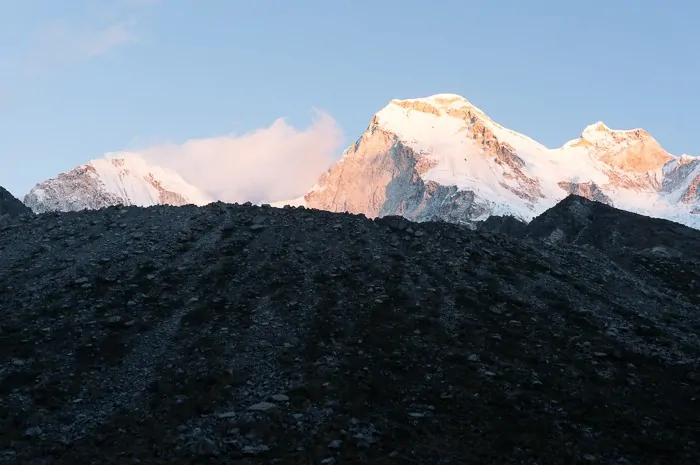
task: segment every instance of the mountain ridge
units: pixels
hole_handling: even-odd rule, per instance
[[[517,239],[542,241],[554,245],[589,247],[597,249],[611,257],[621,254],[650,254],[686,260],[700,264],[700,230],[661,218],[654,218],[615,208],[603,202],[595,201],[579,195],[571,194],[529,222],[525,223],[511,216],[491,216],[484,221],[477,224],[476,230],[494,233],[498,233]],[[623,231],[644,231],[644,234],[624,234]]]
[[[270,202],[274,206],[301,205],[331,211],[361,213],[371,217],[399,214],[415,221],[438,220],[464,223],[472,227],[492,215],[511,215],[527,223],[571,193],[647,216],[664,218],[700,229],[700,158],[671,155],[644,129],[615,130],[600,121],[587,125],[577,137],[556,148],[549,148],[529,137],[502,126],[465,98],[456,94],[438,94],[422,98],[393,100],[373,115],[367,129],[319,179],[298,199]],[[92,165],[114,163],[98,159],[35,186],[24,199],[34,212],[104,207],[112,204],[141,205],[194,203],[200,205],[214,200],[175,173],[155,177],[176,181],[160,187],[143,176],[138,178],[121,176],[116,169],[110,168],[107,174],[91,175],[85,173]],[[158,166],[149,165],[138,172],[163,171]],[[125,154],[127,158],[138,158],[137,154]]]
[[[665,218],[694,227],[700,227],[698,187],[700,183],[700,159],[670,154],[644,129],[614,130],[601,121],[588,125],[579,136],[552,150],[528,137],[506,128],[490,119],[485,112],[457,94],[438,94],[430,97],[392,101],[373,116],[366,131],[302,198],[274,203],[278,205],[291,204],[371,215],[400,214],[415,220],[438,219],[473,224],[491,215],[512,215],[527,222],[571,193],[577,194],[647,216]]]
[[[24,198],[24,204],[37,213],[57,211],[73,211],[85,209],[97,209],[115,205],[132,205],[145,207],[155,205],[184,205],[189,203],[203,205],[213,200],[200,190],[186,182],[178,173],[149,163],[138,154],[130,153],[111,153],[102,158],[92,160],[69,171],[35,185]]]

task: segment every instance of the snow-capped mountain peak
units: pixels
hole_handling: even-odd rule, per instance
[[[52,211],[72,211],[86,209],[96,209],[116,204],[144,206],[163,204],[176,205],[195,204],[202,205],[213,201],[207,195],[188,183],[176,172],[150,164],[138,154],[122,152],[107,153],[103,158],[92,160],[56,177],[38,184],[25,196],[24,203],[37,213]]]
[[[537,154],[547,150],[544,146],[524,135],[508,129],[493,121],[484,111],[472,104],[464,97],[454,94],[438,94],[423,98],[394,100],[375,115],[372,122],[385,130],[394,134],[401,140],[414,144],[420,150],[430,150],[430,147],[463,145],[466,141],[465,136],[478,144],[487,145],[495,144],[513,149],[520,148],[524,153]]]
[[[590,137],[595,135],[608,133],[612,131],[603,121],[599,121],[594,123],[587,126],[582,133],[582,137]]]
[[[576,145],[589,145],[606,147],[612,145],[631,142],[637,140],[653,139],[648,132],[640,128],[627,130],[612,129],[602,121],[598,121],[585,127],[578,138],[568,142],[565,146]]]
[[[561,150],[583,148],[590,156],[600,160],[612,167],[631,173],[643,173],[661,169],[668,162],[675,158],[663,149],[657,141],[646,131],[640,128],[629,130],[615,130],[610,128],[602,122],[597,122],[586,127],[580,137],[565,144]]]
[[[349,211],[374,216],[399,214],[415,220],[435,219],[471,223],[493,215],[509,214],[528,221],[572,193],[642,214],[667,218],[700,228],[700,197],[700,159],[676,157],[666,152],[652,136],[642,129],[616,130],[599,121],[586,127],[579,137],[558,148],[551,149],[524,135],[501,126],[466,99],[456,94],[438,94],[422,98],[394,100],[375,114],[367,130],[344,154],[342,159],[319,179],[302,199],[296,199],[290,203],[334,211]]]

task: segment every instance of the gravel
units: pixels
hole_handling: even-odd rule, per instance
[[[412,223],[397,217],[377,219],[298,208],[275,208],[217,203],[202,207],[112,207],[96,211],[3,217],[0,223],[0,463],[37,464],[549,464],[700,464],[700,336],[700,268],[694,259],[630,247],[615,249],[532,238],[526,240],[445,223]],[[698,235],[685,234],[685,243],[700,251]]]

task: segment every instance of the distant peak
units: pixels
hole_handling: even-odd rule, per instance
[[[600,121],[594,123],[589,125],[584,129],[583,134],[597,133],[602,132],[611,132],[611,130],[604,122]]]
[[[409,117],[413,114],[429,114],[435,117],[451,116],[461,118],[465,112],[475,111],[481,114],[483,112],[474,106],[465,98],[457,94],[445,93],[431,95],[426,97],[403,99],[394,99],[377,114],[381,120],[393,120]]]
[[[428,104],[439,107],[444,106],[461,106],[470,105],[469,101],[461,95],[449,93],[442,93],[440,94],[436,94],[425,97],[405,99],[396,99],[392,100],[392,103],[402,106],[406,106],[406,104],[417,103]]]
[[[598,122],[588,125],[582,133],[582,137],[587,138],[600,138],[606,136],[610,136],[628,138],[632,137],[635,138],[645,138],[650,136],[648,132],[643,129],[639,128],[626,130],[612,129],[603,122],[599,120]]]
[[[439,93],[441,94],[436,94],[423,98],[426,100],[447,100],[454,101],[459,100],[467,102],[466,98],[458,94],[448,93]]]

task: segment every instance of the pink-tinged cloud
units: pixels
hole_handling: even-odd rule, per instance
[[[218,200],[232,202],[278,201],[299,197],[315,184],[319,177],[338,158],[344,139],[341,129],[332,117],[321,112],[316,112],[316,120],[303,131],[292,127],[283,119],[278,119],[268,127],[237,136],[229,136],[190,140],[180,145],[170,145],[154,147],[140,152],[151,163],[176,170],[186,181]]]

